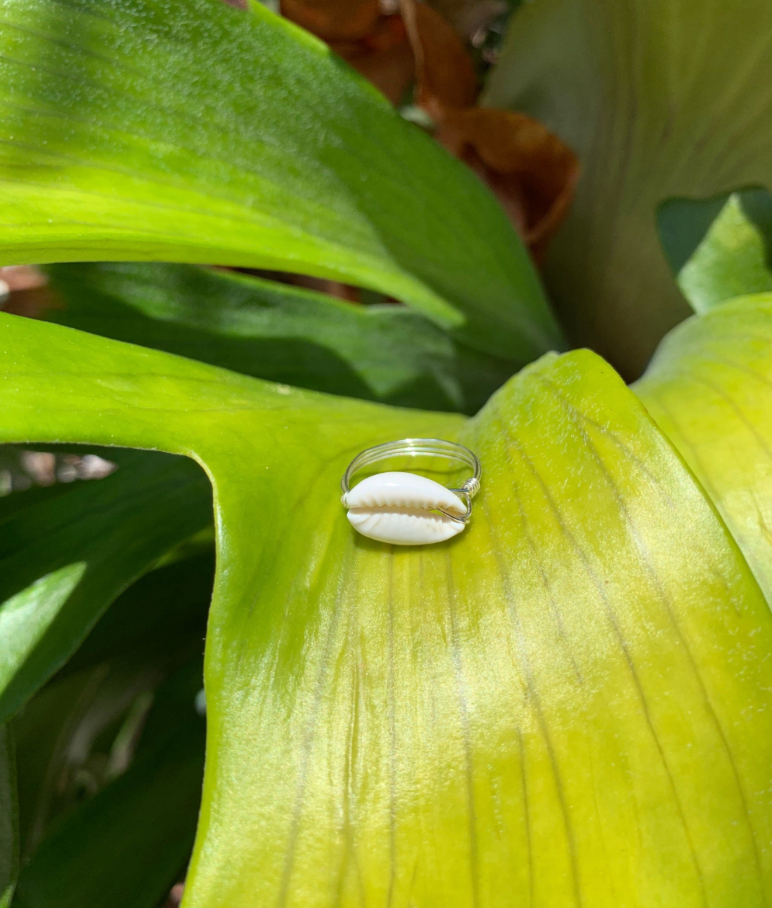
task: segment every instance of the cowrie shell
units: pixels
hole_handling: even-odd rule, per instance
[[[348,520],[357,531],[371,539],[397,545],[419,545],[440,542],[452,538],[464,530],[466,524],[447,515],[465,516],[467,509],[466,504],[446,487],[425,477],[405,472],[385,472],[368,477],[343,496],[343,503],[348,509]],[[447,512],[437,514],[435,509]]]

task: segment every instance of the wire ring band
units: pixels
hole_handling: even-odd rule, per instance
[[[436,438],[409,438],[377,445],[360,452],[349,464],[341,480],[342,503],[348,510],[349,521],[361,534],[380,541],[403,545],[412,545],[443,541],[461,532],[472,515],[472,500],[480,489],[481,465],[475,453],[458,443]],[[403,472],[384,472],[371,475],[351,489],[351,480],[362,469],[395,457],[416,457],[441,458],[467,467],[472,473],[458,488],[449,488],[418,474]]]

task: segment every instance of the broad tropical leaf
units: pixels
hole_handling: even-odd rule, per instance
[[[769,51],[772,7],[766,0],[749,0],[741,4],[695,0],[541,0],[524,4],[513,17],[500,63],[493,75],[485,100],[493,106],[508,106],[540,118],[576,151],[583,169],[574,205],[550,252],[545,274],[553,299],[570,333],[579,343],[589,343],[632,378],[640,375],[661,336],[689,313],[673,281],[657,235],[657,208],[672,197],[704,199],[754,185],[772,187],[772,55]]]
[[[20,908],[48,908],[52,905],[71,908],[156,908],[182,873],[192,845],[200,797],[204,750],[204,722],[195,709],[195,696],[201,685],[201,656],[158,689],[135,759],[128,771],[67,815],[50,832],[22,872],[14,902]]]
[[[0,727],[0,908],[9,908],[18,871],[18,858],[19,854],[16,780],[16,773],[13,742],[10,728],[6,725]]]
[[[0,721],[13,714],[74,652],[107,607],[131,582],[154,566],[169,549],[206,526],[211,518],[211,498],[205,476],[190,460],[135,452],[113,475],[99,481],[18,493],[0,501],[0,639],[4,640],[0,658]],[[121,379],[116,373],[112,385],[120,395]],[[6,368],[14,370],[14,358],[8,358]],[[77,357],[71,361],[70,368],[78,369]],[[21,505],[27,495],[31,500],[28,507]],[[9,514],[4,520],[3,509],[7,502]]]
[[[772,806],[772,614],[745,561],[699,485],[632,393],[605,363],[586,351],[544,359],[510,381],[475,419],[397,409],[294,390],[47,324],[0,318],[0,441],[66,441],[153,447],[194,457],[204,465],[214,485],[219,564],[207,644],[208,759],[198,843],[186,888],[186,908],[244,908],[259,904],[346,908],[367,903],[509,906],[514,892],[549,906],[671,905],[759,908],[772,898]],[[349,458],[369,444],[412,434],[461,438],[482,457],[484,480],[471,527],[448,545],[395,550],[354,536],[339,503],[338,480]]]
[[[692,318],[672,332],[660,348],[645,375],[636,385],[636,392],[707,490],[743,551],[769,601],[772,605],[772,293],[742,298],[725,303],[704,316]]]
[[[120,747],[118,739],[127,733],[133,738],[137,717],[140,724],[153,690],[164,679],[163,667],[129,655],[120,660],[54,679],[28,701],[12,721],[17,750],[20,858],[22,866],[27,864],[50,829],[86,797],[91,796],[123,768],[132,748]]]
[[[171,352],[269,380],[341,395],[442,410],[476,411],[513,372],[512,362],[484,356],[454,341],[450,335],[419,314],[399,305],[354,306],[322,294],[256,278],[189,266],[127,264],[55,266],[48,270],[67,308],[50,311],[50,320],[101,335]]]
[[[198,262],[275,268],[340,279],[396,296],[482,350],[522,363],[561,342],[528,257],[501,209],[473,175],[393,111],[385,100],[318,41],[255,3],[245,12],[214,0],[189,0],[176,6],[157,0],[1,0],[0,122],[0,183],[5,211],[0,256],[4,263],[120,259]]]

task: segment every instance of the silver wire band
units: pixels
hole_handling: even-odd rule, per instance
[[[456,519],[466,522],[471,515],[472,506],[471,499],[479,492],[481,475],[481,465],[476,455],[466,447],[458,443],[436,438],[408,438],[377,445],[364,450],[357,455],[348,466],[341,480],[341,487],[344,497],[350,490],[350,481],[354,474],[361,469],[379,462],[398,456],[419,457],[417,456],[439,457],[458,462],[468,467],[472,472],[472,476],[465,480],[459,488],[451,488],[450,491],[461,495],[466,499],[467,511],[464,516]]]

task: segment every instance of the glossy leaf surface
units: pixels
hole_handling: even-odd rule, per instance
[[[50,320],[96,334],[175,353],[260,378],[335,394],[434,409],[473,412],[514,372],[512,363],[482,355],[454,341],[452,337],[422,316],[399,305],[358,306],[306,290],[256,278],[188,266],[125,264],[61,265],[48,269],[67,309],[49,312]]]
[[[369,904],[509,907],[514,892],[545,906],[594,905],[762,906],[771,898],[772,784],[772,615],[744,560],[698,485],[635,398],[608,366],[588,352],[546,358],[511,381],[475,419],[399,410],[293,390],[49,325],[8,317],[0,319],[0,440],[82,441],[158,447],[199,458],[214,482],[219,566],[207,644],[208,760],[198,845],[184,896],[187,908],[246,908],[257,902],[307,908]],[[399,551],[354,536],[339,502],[338,480],[349,458],[369,444],[410,435],[460,438],[482,457],[483,485],[470,528],[447,545]]]
[[[653,417],[671,439],[712,498],[743,551],[769,601],[772,605],[772,293],[742,298],[723,304],[703,317],[690,319],[666,338],[636,390]]]
[[[561,341],[527,255],[501,209],[473,175],[392,110],[385,100],[315,39],[254,3],[247,12],[210,0],[74,0],[4,0],[0,5],[0,41],[5,49],[0,66],[0,176],[5,212],[0,256],[5,263],[112,259],[199,262],[272,268],[329,277],[379,290],[410,304],[480,349],[523,363]]]
[[[671,197],[705,199],[753,185],[772,187],[772,60],[768,38],[772,25],[772,6],[765,0],[751,0],[735,6],[719,0],[540,0],[523,5],[512,19],[500,62],[492,77],[486,99],[492,106],[507,106],[538,117],[578,154],[583,169],[574,205],[550,252],[545,274],[550,292],[572,338],[599,351],[630,377],[639,376],[662,336],[689,313],[673,279],[657,235],[657,208]]]
[[[201,657],[189,668],[181,672],[158,690],[135,759],[128,771],[74,810],[52,829],[22,873],[14,903],[21,908],[156,908],[182,873],[193,842],[200,797],[204,750],[204,722],[194,709],[195,694],[201,685]]]
[[[114,474],[102,480],[18,493],[0,501],[0,674],[0,718],[10,717],[73,653],[108,605],[135,579],[154,565],[170,548],[207,525],[211,517],[211,499],[205,475],[189,460],[135,453]],[[32,498],[28,508],[21,505],[25,496]],[[10,513],[3,520],[3,508],[6,502]],[[13,370],[14,362],[11,357],[5,367]],[[77,358],[69,366],[77,369]]]

